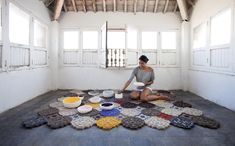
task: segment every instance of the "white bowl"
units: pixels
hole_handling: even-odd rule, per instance
[[[119,94],[115,94],[115,98],[118,99],[119,99],[123,98],[123,94],[121,93]]]
[[[110,90],[107,90],[103,91],[103,96],[107,98],[112,97],[114,95],[114,91]]]
[[[77,108],[78,112],[84,114],[84,113],[88,113],[88,112],[92,111],[92,106],[88,105],[84,105],[82,106],[81,106]]]
[[[88,94],[92,96],[94,96],[99,95],[99,92],[97,91],[89,91]]]
[[[134,82],[134,84],[133,82],[134,86],[138,87],[142,87],[146,85],[145,84],[141,82]]]
[[[112,110],[114,107],[114,103],[110,102],[105,102],[100,104],[100,108],[103,110]]]
[[[95,96],[91,98],[88,100],[92,103],[97,103],[101,102],[102,98],[99,97],[99,96]]]
[[[65,97],[67,98],[63,99],[63,103],[64,107],[69,108],[75,108],[81,105],[81,100],[82,102],[81,98],[77,97],[73,97],[74,98],[79,98],[79,101],[70,103],[66,103],[65,101],[67,100],[65,99],[72,98],[72,97]]]

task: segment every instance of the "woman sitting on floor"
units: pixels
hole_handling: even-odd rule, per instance
[[[146,85],[142,88],[137,88],[137,90],[131,92],[130,97],[133,99],[139,99],[143,101],[150,101],[159,99],[164,100],[169,100],[171,99],[165,96],[160,96],[152,94],[151,84],[153,84],[154,78],[154,72],[152,68],[148,66],[147,67],[147,63],[149,59],[144,55],[143,55],[139,57],[139,66],[135,68],[134,69],[129,79],[125,84],[122,90],[123,91],[129,86],[134,77],[136,77],[136,81],[144,83]]]

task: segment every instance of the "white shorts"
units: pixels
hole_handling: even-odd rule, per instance
[[[145,89],[140,89],[136,88],[135,91],[137,91],[141,92]],[[146,87],[144,87],[150,90],[152,93],[152,88],[148,86]]]

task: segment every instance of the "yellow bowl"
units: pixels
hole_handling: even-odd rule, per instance
[[[81,98],[79,97],[66,97],[63,101],[63,103],[64,107],[71,108],[75,108],[79,106],[80,106],[81,102]]]

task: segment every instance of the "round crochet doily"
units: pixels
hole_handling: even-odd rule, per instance
[[[33,116],[26,120],[22,122],[23,127],[28,128],[32,128],[37,127],[43,125],[47,123],[46,119],[40,116],[36,115]]]
[[[128,109],[124,108],[121,110],[121,114],[122,114],[126,116],[130,116],[131,117],[139,115],[139,114],[142,112],[138,110],[134,108],[135,109]]]
[[[189,108],[187,107],[183,109],[183,113],[185,113],[190,115],[199,116],[200,116],[204,113],[202,111],[194,108]]]
[[[121,103],[121,107],[126,108],[136,108],[137,106],[137,104],[130,102],[126,102],[122,104]]]
[[[181,107],[190,107],[191,109],[192,105],[191,104],[181,101],[177,101],[173,103],[174,106]]]
[[[143,120],[145,120],[151,117],[143,114],[141,114],[139,115],[135,116]]]
[[[146,102],[143,102],[138,105],[139,106],[145,108],[151,108],[155,107],[155,104],[150,103]]]
[[[169,127],[170,123],[170,121],[157,117],[151,117],[145,120],[145,124],[149,126],[150,127],[160,129],[167,129],[165,128]]]
[[[173,106],[173,104],[169,102],[162,100],[157,100],[155,101],[151,101],[151,103],[155,104],[157,106],[165,108],[169,108]]]
[[[99,108],[100,107],[100,103],[87,103],[84,105],[89,105],[93,108]]]
[[[52,114],[58,113],[58,109],[54,108],[47,108],[49,109],[44,109],[38,112],[38,114],[42,116],[46,116]]]
[[[104,118],[100,118],[100,119],[96,121],[97,126],[102,129],[109,130],[113,128],[117,127],[121,124],[121,120],[118,119],[114,117],[102,117]]]
[[[212,129],[218,129],[220,127],[220,123],[213,119],[203,116],[193,116],[192,119],[195,124],[205,127]]]
[[[53,108],[63,107],[63,103],[61,102],[54,102],[48,105]]]
[[[138,129],[144,126],[144,120],[141,119],[136,117],[127,117],[123,119],[122,122],[123,127],[130,129]]]
[[[174,116],[163,113],[159,113],[161,114],[157,116],[159,117],[167,120],[171,120],[173,117]]]
[[[66,126],[70,124],[70,121],[71,119],[67,117],[64,117],[58,114],[51,114],[53,115],[49,115],[45,118],[47,118],[47,126],[53,129],[61,128]]]
[[[160,114],[161,112],[159,110],[150,108],[148,109],[144,109],[140,112],[143,114],[149,116],[156,116]]]
[[[81,117],[79,114],[76,114],[68,116],[73,120],[77,119]]]
[[[181,116],[172,118],[171,123],[173,125],[177,127],[179,127],[185,129],[190,129],[194,127],[194,124],[192,120],[188,118],[184,117],[179,117]]]
[[[173,108],[166,108],[161,111],[161,112],[169,115],[176,116],[180,116],[178,115],[182,114],[182,110],[177,109]]]
[[[79,118],[71,121],[72,128],[73,127],[77,129],[83,129],[91,127],[96,123],[95,119],[91,117],[81,117]]]
[[[59,109],[59,114],[63,116],[70,116],[78,113],[77,109],[72,109],[64,108],[62,109],[63,108]]]
[[[102,110],[100,113],[100,115],[105,116],[116,116],[120,114],[120,111],[117,109],[113,109],[111,110]]]
[[[100,113],[99,112],[99,111],[95,109],[92,109],[92,111],[87,113],[81,114],[80,112],[79,115],[82,116],[88,116],[92,117]]]

